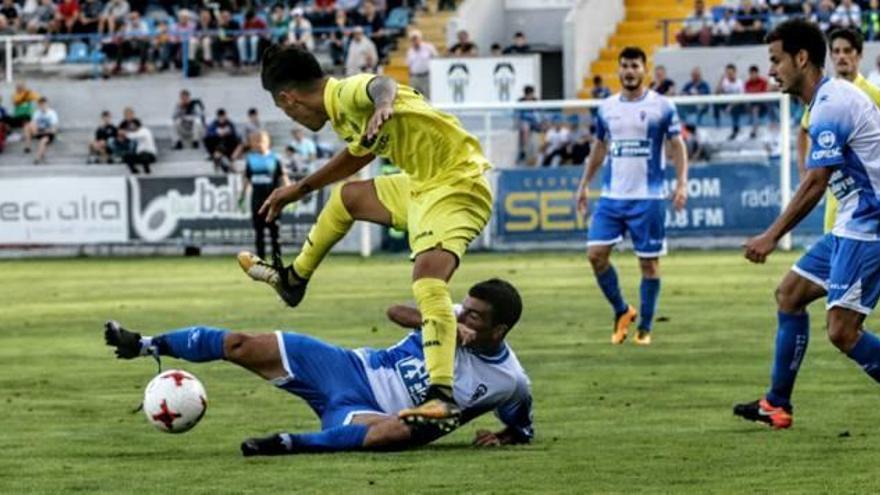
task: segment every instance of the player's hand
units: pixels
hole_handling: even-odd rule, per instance
[[[488,430],[478,430],[475,435],[472,445],[479,447],[496,447],[502,445],[501,439],[494,433]]]
[[[457,323],[457,332],[458,340],[461,346],[466,346],[472,342],[473,342],[476,337],[477,333],[475,330],[461,323]]]
[[[777,243],[776,238],[765,232],[746,241],[743,245],[745,251],[744,256],[750,261],[754,263],[764,263],[769,255],[775,250]]]
[[[673,194],[673,204],[676,211],[680,211],[684,208],[687,201],[687,188],[685,184],[678,184]]]
[[[369,121],[367,127],[362,144],[367,147],[371,146],[375,140],[381,128],[393,115],[393,109],[391,105],[383,105],[375,108],[374,112]]]
[[[267,222],[271,222],[279,216],[285,206],[302,198],[303,194],[297,183],[275,189],[265,201],[260,208],[258,214],[265,217]]]
[[[589,213],[589,209],[588,200],[589,192],[587,187],[579,187],[576,196],[576,207],[578,214],[581,218],[585,218]]]

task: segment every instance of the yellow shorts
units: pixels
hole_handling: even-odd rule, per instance
[[[454,254],[460,261],[470,242],[478,236],[489,221],[492,207],[492,195],[487,179],[482,175],[471,178],[463,178],[449,185],[442,185],[417,193],[411,191],[409,175],[401,173],[374,178],[374,183],[379,200],[391,212],[393,228],[407,231],[413,259],[419,253],[435,248],[441,248]]]
[[[824,216],[824,233],[830,233],[833,229],[836,219],[836,217],[838,202],[835,196],[830,191],[826,191],[826,200]]]

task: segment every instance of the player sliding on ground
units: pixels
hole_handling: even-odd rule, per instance
[[[275,190],[259,211],[270,220],[278,216],[286,204],[296,202],[313,191],[352,176],[378,156],[386,158],[406,173],[347,183],[333,190],[293,265],[284,268],[271,265],[248,253],[239,254],[239,263],[252,279],[269,283],[289,306],[296,306],[302,299],[310,278],[332,246],[348,232],[354,220],[364,220],[408,231],[414,261],[412,291],[424,320],[422,326],[425,357],[430,386],[414,408],[401,411],[401,417],[412,423],[444,423],[454,428],[460,412],[452,393],[456,325],[447,284],[471,241],[480,234],[491,214],[492,195],[484,173],[490,167],[476,138],[466,132],[456,118],[433,109],[419,93],[388,78],[364,74],[339,80],[326,76],[312,54],[295,46],[272,46],[262,56],[262,86],[272,94],[275,104],[294,120],[316,132],[328,121],[347,146],[316,172],[290,186]]]
[[[767,36],[771,76],[776,78],[782,91],[797,96],[810,110],[809,133],[812,144],[801,183],[790,204],[766,231],[745,243],[745,256],[752,262],[763,263],[782,237],[793,229],[820,201],[827,187],[839,200],[832,233],[827,234],[796,262],[776,290],[778,324],[770,389],[761,400],[734,406],[734,414],[749,420],[766,423],[777,429],[789,428],[793,422],[791,397],[798,370],[806,351],[809,338],[809,318],[806,307],[812,302],[826,295],[828,337],[835,346],[853,360],[874,380],[880,381],[880,339],[863,328],[864,321],[880,297],[880,135],[880,111],[862,90],[845,80],[824,78],[826,43],[822,32],[813,24],[798,20],[782,23]]]
[[[659,257],[666,253],[665,221],[666,205],[664,188],[666,149],[667,144],[676,169],[676,187],[672,197],[674,207],[681,211],[687,200],[687,156],[675,105],[664,97],[644,87],[646,55],[640,48],[628,47],[620,52],[618,70],[622,91],[605,99],[600,105],[596,120],[596,140],[587,162],[577,195],[577,205],[580,216],[588,214],[588,188],[596,173],[605,164],[601,195],[591,221],[588,234],[588,257],[600,288],[615,313],[611,341],[615,345],[625,341],[630,324],[641,314],[635,344],[650,345],[652,324],[660,291]],[[617,273],[610,261],[612,247],[621,241],[628,231],[641,268],[640,312],[626,303],[619,287]]]
[[[424,317],[410,306],[396,305],[388,309],[389,319],[403,327],[415,330],[391,348],[378,350],[366,348],[349,350],[330,345],[308,336],[294,333],[248,334],[197,326],[148,337],[123,329],[117,322],[107,322],[105,330],[106,343],[115,347],[118,358],[128,359],[155,354],[197,362],[227,360],[259,375],[278,387],[304,399],[321,421],[321,432],[303,434],[281,433],[262,438],[247,439],[240,446],[245,456],[379,449],[399,449],[425,444],[448,432],[438,426],[413,428],[398,419],[398,413],[417,404],[428,386],[420,327]],[[488,411],[494,411],[506,428],[498,432],[478,431],[474,443],[481,446],[526,443],[532,439],[531,398],[529,381],[517,358],[503,339],[520,318],[522,306],[520,296],[514,287],[504,281],[493,279],[472,286],[457,312],[459,344],[455,350],[455,400],[462,406],[461,422],[467,422]]]

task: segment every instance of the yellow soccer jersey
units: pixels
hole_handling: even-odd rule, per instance
[[[371,153],[389,160],[409,176],[414,191],[452,183],[463,177],[472,177],[481,174],[491,166],[484,156],[479,141],[464,129],[456,117],[432,108],[419,93],[407,86],[399,84],[393,106],[394,113],[391,119],[384,124],[375,140],[371,143],[362,142],[368,122],[374,111],[374,105],[367,92],[367,85],[376,75],[362,74],[342,79],[329,78],[324,91],[324,104],[334,131],[347,143],[348,149],[353,155],[362,156]]]
[[[853,83],[873,101],[876,106],[880,107],[880,89],[871,83],[859,73],[856,77]],[[837,200],[834,195],[829,192],[826,195],[826,204],[824,218],[824,231],[827,233],[833,229],[836,218]],[[800,124],[804,130],[809,130],[809,115],[810,117],[809,106],[804,111]]]

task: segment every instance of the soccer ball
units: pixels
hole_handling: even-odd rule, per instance
[[[152,379],[148,384],[145,390],[143,405],[143,409],[148,421],[160,431],[171,433],[182,433],[194,427],[201,419],[205,413],[207,406],[206,393],[202,384],[194,375],[182,370],[169,370],[161,373]]]

